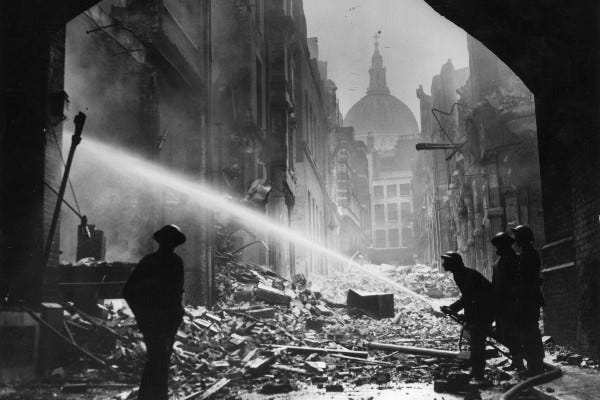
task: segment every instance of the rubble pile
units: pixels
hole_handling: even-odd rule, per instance
[[[436,299],[447,298],[458,298],[459,290],[450,275],[440,272],[434,267],[419,264],[414,266],[369,265],[362,268],[369,269],[421,295]],[[397,307],[404,307],[419,302],[403,292],[395,290],[393,286],[381,280],[377,280],[358,268],[348,267],[350,268],[333,268],[329,274],[313,280],[314,285],[329,298],[335,301],[344,301],[347,290],[355,288],[362,288],[367,291],[382,292],[388,292],[393,291],[397,297]],[[423,306],[420,304],[414,304],[415,309]]]
[[[356,315],[345,308],[341,292],[351,287],[374,291],[388,290],[372,279],[348,274],[343,282],[338,278],[335,284],[327,278],[323,293],[311,289],[311,285],[301,274],[289,281],[260,266],[231,261],[221,267],[216,278],[220,301],[211,309],[187,306],[183,322],[176,336],[172,360],[171,387],[182,399],[195,394],[207,398],[218,391],[220,397],[235,396],[241,392],[279,393],[299,389],[312,384],[329,391],[342,391],[346,388],[367,384],[382,385],[404,382],[431,382],[434,378],[456,370],[461,366],[458,360],[431,358],[369,350],[366,343],[374,341],[449,350],[456,350],[459,327],[451,321],[440,318],[406,295],[397,296],[396,309],[401,315],[399,324],[392,324],[391,319],[376,320],[364,315]],[[75,313],[66,313],[75,341],[121,371],[139,374],[144,360],[144,343],[129,310],[107,307],[104,321]],[[106,339],[98,340],[98,331]],[[102,329],[90,329],[98,324]]]
[[[438,268],[422,264],[418,264],[413,266],[401,266],[397,267],[386,265],[380,267],[383,274],[397,282],[409,288],[419,294],[427,296],[431,298],[453,298],[459,296],[459,290],[452,278],[451,274],[441,272]]]
[[[393,334],[402,337],[416,336],[426,338],[456,338],[459,334],[459,327],[455,324],[449,322],[432,313],[429,305],[407,294],[382,280],[376,279],[357,268],[330,268],[331,274],[313,279],[313,288],[319,290],[326,299],[341,303],[345,302],[348,290],[357,288],[369,292],[383,292],[394,293],[395,307],[399,322]],[[429,296],[428,290],[434,288],[436,293],[441,293],[447,300],[441,301],[440,305],[450,303],[459,296],[459,292],[453,280],[446,274],[440,273],[435,269],[422,265],[405,267],[381,266],[369,266],[364,268],[372,268],[378,273],[423,296],[436,298],[436,296]],[[385,321],[386,327],[389,322]]]

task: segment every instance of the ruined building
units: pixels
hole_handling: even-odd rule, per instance
[[[466,264],[476,268],[491,279],[492,265],[497,257],[490,240],[497,232],[506,231],[519,224],[527,224],[533,229],[539,247],[544,236],[534,103],[533,95],[516,75],[490,51],[472,38],[468,38],[468,47],[470,64],[468,69],[455,70],[450,60],[443,66],[440,75],[433,78],[430,96],[420,87],[417,91],[421,106],[423,152],[415,166],[415,186],[420,186],[419,198],[415,199],[419,212],[420,256],[431,261],[437,261],[442,253],[448,250],[456,250],[463,254]]]
[[[298,228],[320,244],[338,243],[337,207],[329,196],[329,137],[341,123],[334,84],[327,79],[326,63],[318,59],[315,39],[308,40],[302,1],[231,0],[206,2],[163,0],[154,2],[105,0],[73,13],[47,42],[40,39],[48,49],[47,72],[43,78],[52,101],[38,121],[45,131],[38,150],[25,157],[31,168],[19,168],[38,174],[39,187],[27,186],[24,190],[42,194],[31,204],[6,197],[3,207],[18,204],[39,222],[22,243],[24,248],[3,242],[17,252],[2,254],[6,263],[22,266],[13,271],[3,268],[3,291],[10,291],[20,298],[57,296],[54,274],[47,272],[40,255],[25,248],[42,248],[51,218],[62,173],[60,154],[63,128],[69,138],[74,114],[81,110],[87,113],[84,140],[99,142],[133,154],[188,178],[211,186],[215,190],[265,213],[284,226]],[[96,168],[93,160],[76,157],[71,177],[81,212],[87,215],[90,224],[105,232],[107,260],[136,262],[154,247],[150,234],[163,223],[179,224],[189,239],[179,251],[186,267],[186,301],[193,304],[209,303],[214,295],[214,269],[220,252],[236,250],[248,244],[239,255],[246,261],[269,265],[284,277],[300,272],[326,272],[326,260],[318,254],[295,248],[290,242],[258,227],[247,227],[229,217],[201,209],[183,194]],[[48,266],[53,267],[61,261],[75,261],[79,219],[68,211],[62,213],[62,223],[55,236]],[[2,171],[8,175],[13,169],[7,165]],[[67,201],[75,203],[69,191]]]
[[[450,153],[439,151],[420,151],[413,165],[413,197],[415,212],[415,246],[419,259],[428,262],[439,262],[439,256],[449,249],[457,248],[455,242],[450,231],[451,218],[451,209],[450,205],[446,200],[450,178],[446,159]],[[441,69],[440,74],[433,77],[431,85],[431,95],[427,95],[421,85],[416,92],[420,102],[421,132],[419,138],[420,142],[447,143],[449,136],[455,136],[459,125],[459,116],[457,112],[449,113],[458,99],[457,91],[465,85],[469,74],[469,68],[455,70],[450,60]]]
[[[367,144],[370,176],[371,206],[371,233],[372,249],[370,253],[371,260],[376,263],[388,263],[411,262],[413,234],[411,182],[412,173],[411,160],[417,156],[414,148],[418,127],[416,119],[407,106],[391,94],[386,82],[386,69],[376,40],[370,70],[370,82],[367,94],[350,109],[344,120],[344,126],[354,127],[356,140],[360,140]]]

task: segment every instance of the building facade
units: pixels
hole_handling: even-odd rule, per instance
[[[372,247],[369,253],[371,261],[378,263],[409,263],[412,259],[413,232],[411,182],[412,175],[411,162],[417,155],[414,148],[418,127],[415,117],[405,104],[392,95],[387,85],[386,70],[383,63],[383,58],[379,51],[379,45],[377,40],[369,71],[370,82],[367,94],[350,109],[344,120],[344,126],[353,127],[356,139],[366,143],[368,151],[367,157],[369,168],[371,207],[371,237]]]
[[[413,167],[414,178],[412,182],[415,211],[415,245],[417,257],[425,262],[439,262],[439,256],[449,249],[456,246],[450,232],[451,218],[449,204],[446,199],[450,178],[446,159],[450,153],[443,150],[419,152]],[[441,67],[440,74],[433,77],[431,85],[431,95],[427,95],[421,86],[416,90],[420,103],[421,132],[418,141],[432,143],[448,143],[448,136],[454,137],[459,127],[459,114],[463,109],[456,110],[458,98],[457,91],[466,86],[469,73],[469,68],[464,68],[456,70],[450,60]],[[454,107],[455,112],[449,112]]]
[[[292,227],[302,232],[315,243],[326,247],[332,235],[336,235],[337,229],[335,219],[332,215],[333,208],[327,185],[329,170],[329,157],[330,137],[338,115],[337,103],[327,99],[333,94],[327,78],[327,66],[318,57],[318,38],[306,38],[306,23],[304,15],[299,12],[302,2],[294,2],[297,12],[296,19],[299,29],[295,54],[294,75],[299,80],[295,87],[297,132],[293,150],[295,159],[294,164],[294,175],[296,179],[296,202],[292,219]],[[308,275],[315,273],[324,275],[327,271],[327,265],[329,261],[325,255],[313,249],[296,247],[296,271]]]
[[[211,14],[218,11],[210,9],[210,4],[190,1],[120,2],[104,0],[78,15],[66,25],[65,66],[65,88],[71,105],[65,116],[70,119],[78,110],[86,110],[87,116],[84,139],[90,138],[136,155],[180,174],[221,188],[222,174],[209,175],[206,171],[222,171],[237,160],[220,158],[217,126],[210,121],[222,119],[211,112],[211,104],[222,100],[212,98],[211,67],[207,54],[211,53]],[[189,243],[179,251],[185,264],[186,300],[192,304],[209,303],[213,295],[214,235],[211,213],[205,210],[197,211],[184,195],[170,191],[153,183],[141,184],[126,174],[98,168],[92,161],[79,157],[72,171],[71,178],[80,198],[81,211],[87,214],[90,223],[105,232],[107,240],[107,259],[134,262],[153,249],[152,232],[165,223],[177,223],[186,233]],[[63,214],[60,245],[65,260],[74,261],[78,220],[69,214]],[[56,153],[56,147],[48,146],[47,151]],[[48,168],[49,174],[61,171]]]
[[[86,129],[95,139],[143,157],[170,170],[203,183],[231,198],[243,200],[252,189],[265,190],[265,197],[257,209],[285,227],[299,229],[317,243],[339,249],[337,209],[328,192],[330,135],[341,122],[334,83],[328,80],[326,63],[318,60],[316,40],[307,38],[302,2],[285,1],[235,0],[205,2],[163,0],[151,3],[104,1],[74,18],[66,27],[65,87],[71,102],[71,112],[88,109]],[[153,248],[151,233],[163,223],[176,223],[185,231],[189,241],[178,251],[185,261],[186,303],[209,304],[214,295],[214,273],[223,252],[244,248],[240,255],[243,261],[267,265],[283,276],[291,277],[296,273],[326,273],[328,260],[318,252],[298,249],[288,240],[257,227],[248,227],[229,217],[201,209],[182,194],[161,187],[141,184],[107,172],[99,175],[92,162],[84,162],[72,171],[72,179],[78,189],[81,207],[107,238],[107,259],[134,262]],[[65,213],[60,236],[62,241],[55,240],[54,264],[61,249],[64,260],[73,261],[78,219]],[[58,187],[60,162],[53,142],[46,149],[52,162],[46,173],[47,180]],[[50,209],[54,194],[45,195]]]
[[[421,87],[417,91],[422,110],[427,114],[422,115],[423,126],[430,128],[429,132],[423,131],[421,149],[429,154],[422,155],[415,174],[426,187],[419,189],[420,198],[414,201],[419,204],[422,231],[418,234],[431,238],[432,247],[419,247],[420,256],[436,262],[444,251],[455,250],[462,254],[467,264],[476,268],[491,280],[492,268],[497,256],[490,240],[497,232],[506,231],[519,224],[529,224],[537,238],[543,238],[543,223],[534,100],[530,91],[511,70],[479,42],[469,37],[468,44],[470,64],[468,69],[455,70],[450,61],[443,66],[440,74],[433,79],[431,96],[426,95]]]
[[[335,132],[331,157],[332,167],[331,178],[331,190],[332,198],[336,205],[339,216],[338,236],[339,240],[339,250],[344,255],[350,257],[360,254],[367,257],[371,242],[370,195],[368,162],[366,145],[361,141],[354,140],[353,127],[339,127]]]

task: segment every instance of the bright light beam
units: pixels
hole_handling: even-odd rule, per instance
[[[103,143],[92,138],[86,137],[79,147],[81,152],[89,159],[94,159],[121,174],[133,175],[139,178],[171,189],[189,196],[189,200],[201,207],[228,214],[237,217],[241,222],[250,226],[260,227],[276,237],[283,237],[293,242],[314,250],[326,256],[339,261],[345,265],[350,265],[398,290],[403,292],[433,308],[433,304],[426,298],[375,271],[366,268],[345,256],[309,239],[296,231],[281,225],[277,223],[267,216],[251,210],[236,202],[226,199],[224,195],[214,190],[205,184],[200,183],[193,179],[166,169],[116,147]]]

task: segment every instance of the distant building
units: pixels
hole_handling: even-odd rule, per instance
[[[351,108],[345,117],[344,126],[354,128],[356,140],[363,140],[367,145],[370,176],[371,212],[371,231],[372,249],[370,253],[371,260],[376,263],[397,263],[410,262],[412,258],[412,245],[413,241],[411,180],[412,176],[411,162],[417,155],[414,147],[418,128],[416,118],[407,106],[391,94],[386,82],[386,69],[376,40],[370,71],[370,84],[366,95]]]
[[[342,254],[350,257],[358,252],[366,257],[368,249],[371,242],[370,237],[370,198],[369,175],[366,145],[361,141],[354,140],[353,127],[340,127],[335,131],[334,146],[331,156],[333,169],[331,174],[332,188],[331,193],[340,215],[339,232],[339,249]]]

